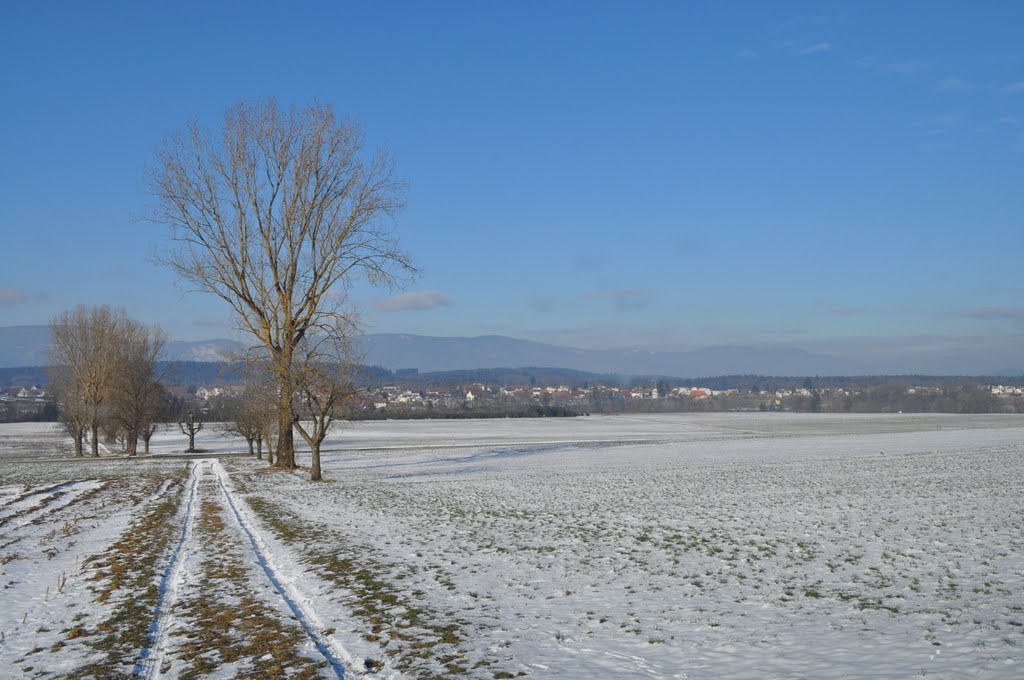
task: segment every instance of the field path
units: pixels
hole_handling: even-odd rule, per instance
[[[264,615],[287,621],[293,618],[294,632],[309,641],[296,641],[316,663],[320,663],[323,677],[359,677],[354,660],[323,632],[324,627],[305,596],[287,575],[275,566],[272,553],[246,513],[247,509],[237,497],[224,468],[214,459],[202,459],[192,466],[188,488],[180,513],[180,531],[159,583],[159,599],[149,626],[147,646],[140,651],[132,670],[132,677],[149,680],[182,675],[183,665],[196,664],[196,655],[227,654],[235,659],[248,656],[238,648],[201,647],[199,651],[191,643],[197,630],[205,627],[203,616],[197,609],[197,601],[218,602],[239,582],[211,581],[211,560],[239,567],[250,576],[242,578],[242,587],[258,592],[265,606]],[[228,523],[220,542],[211,543],[203,527],[213,516],[223,516]],[[229,608],[230,596],[220,604]],[[220,644],[237,644],[222,638]]]
[[[257,562],[277,593],[284,602],[306,635],[327,662],[337,678],[345,678],[348,673],[356,674],[351,670],[356,664],[347,651],[323,633],[324,626],[311,606],[310,601],[274,563],[272,553],[235,496],[227,473],[219,462],[213,462],[213,468],[217,476],[223,499],[238,527],[245,534]]]
[[[167,641],[167,632],[171,608],[176,599],[183,579],[182,556],[192,537],[197,509],[198,488],[201,474],[209,474],[210,461],[199,461],[191,468],[189,490],[185,502],[181,532],[162,577],[159,588],[160,595],[149,630],[150,645],[141,651],[132,673],[136,678],[156,678],[160,676],[160,669],[166,653]],[[158,493],[167,487],[163,484]]]

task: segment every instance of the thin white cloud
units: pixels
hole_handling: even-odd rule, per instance
[[[0,305],[7,306],[12,306],[25,303],[28,298],[27,294],[22,290],[14,288],[0,288]]]
[[[595,299],[610,298],[614,299],[619,298],[645,298],[649,295],[642,291],[635,289],[616,289],[612,290],[591,291],[583,294],[582,298],[586,300]]]
[[[956,127],[962,124],[963,120],[960,114],[956,112],[948,112],[932,118],[916,121],[914,125],[926,130],[928,134],[941,134],[952,128]]]
[[[934,88],[940,92],[962,92],[974,89],[972,84],[959,77],[953,76],[948,76],[939,81]]]
[[[734,57],[737,60],[746,60],[756,58],[757,55],[755,51],[751,49],[742,49],[735,54]]]
[[[549,314],[561,306],[562,300],[554,296],[542,295],[534,295],[526,298],[522,301],[533,311],[542,314]]]
[[[964,312],[964,316],[968,318],[984,320],[1007,320],[1017,323],[1024,323],[1024,307],[1014,306],[1003,306],[999,307],[993,307],[972,309]]]
[[[981,83],[969,81],[957,76],[948,76],[937,82],[934,89],[939,92],[954,93],[960,92],[977,91],[990,92],[1006,94],[1024,94],[1024,81],[1017,81],[1001,85],[995,85],[991,83]]]
[[[832,49],[831,43],[823,41],[804,48],[799,51],[800,55],[808,55],[827,52]]]
[[[859,316],[865,314],[865,309],[858,307],[843,304],[832,300],[824,299],[817,299],[816,303],[834,314],[840,316]]]
[[[381,300],[375,303],[375,309],[382,312],[420,311],[455,305],[453,299],[437,291],[429,290],[405,293]]]
[[[856,60],[856,64],[862,68],[881,75],[898,76],[910,76],[915,75],[927,70],[928,65],[922,62],[910,60],[911,61],[887,61],[874,57],[865,57]]]
[[[585,293],[580,297],[584,300],[594,300],[605,299],[611,301],[615,308],[621,312],[637,310],[645,308],[648,304],[650,300],[650,294],[644,291],[627,288],[623,289],[592,291]]]

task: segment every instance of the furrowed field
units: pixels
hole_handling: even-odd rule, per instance
[[[208,427],[196,443],[207,453],[186,459],[184,437],[169,430],[157,436],[156,455],[139,459],[71,460],[67,441],[50,425],[0,425],[0,668],[13,677],[320,677],[441,678],[1020,677],[1024,670],[1024,416],[866,416],[709,414],[561,419],[355,423],[326,441],[323,483],[267,469],[266,462],[236,455],[245,445]]]

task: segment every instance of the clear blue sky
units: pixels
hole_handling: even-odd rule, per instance
[[[371,141],[389,148],[410,185],[410,201],[397,230],[424,274],[404,291],[355,290],[370,331],[454,335],[499,334],[583,347],[690,348],[717,344],[784,345],[860,358],[902,355],[987,355],[1020,366],[1024,334],[1024,6],[1019,3],[712,3],[515,2],[87,3],[8,4],[0,47],[0,235],[0,325],[40,324],[77,303],[116,305],[145,322],[158,322],[180,340],[228,336],[227,307],[211,298],[177,289],[172,275],[147,260],[162,245],[161,228],[132,220],[145,209],[140,177],[162,135],[195,117],[215,126],[226,107],[241,99],[274,96],[284,103],[328,102],[363,124]]]

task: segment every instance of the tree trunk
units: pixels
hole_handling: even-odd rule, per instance
[[[83,457],[84,453],[83,448],[83,442],[85,434],[85,428],[75,424],[74,429],[75,440],[74,449],[76,457]]]
[[[274,357],[274,362],[277,373],[277,413],[278,419],[277,440],[275,450],[276,460],[273,466],[284,469],[292,469],[296,468],[295,459],[293,426],[294,416],[294,386],[291,373],[292,369],[292,353],[294,349],[294,345],[282,348]]]
[[[194,444],[195,436],[195,432],[190,429],[188,433],[189,442],[188,453],[195,453],[195,442]]]
[[[259,435],[256,439],[256,454],[257,460],[263,460],[262,452],[263,454],[263,437]]]
[[[282,413],[279,422],[279,428],[282,428],[278,435],[277,445],[275,453],[275,466],[285,469],[294,469],[296,466],[295,460],[294,437],[292,429],[292,419],[290,413],[286,414]]]
[[[98,438],[98,424],[94,422],[89,427],[91,438],[91,456],[95,458],[99,456],[98,447],[99,443]]]
[[[320,453],[320,441],[309,442],[312,456],[310,481],[319,481],[323,478],[321,476]]]
[[[251,437],[245,437],[248,447],[250,456],[255,456],[254,447],[254,439]]]
[[[150,454],[150,442],[151,436],[143,436],[144,446],[144,452],[146,455]]]

